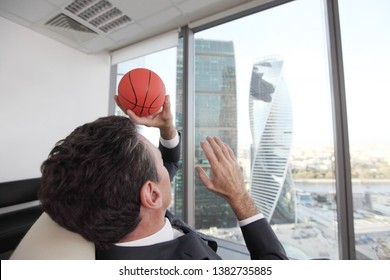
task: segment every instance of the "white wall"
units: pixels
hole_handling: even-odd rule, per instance
[[[73,129],[82,124],[108,114],[109,84],[110,59],[109,54],[87,55],[0,17],[0,165],[0,182],[39,177],[41,164],[57,141],[67,136]]]

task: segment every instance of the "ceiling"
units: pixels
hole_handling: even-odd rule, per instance
[[[210,17],[217,13],[251,2],[260,2],[249,0],[0,0],[0,16],[75,48],[85,53],[95,53],[105,51],[113,51],[159,34],[171,31],[195,21]]]

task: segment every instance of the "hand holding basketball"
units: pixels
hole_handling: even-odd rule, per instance
[[[146,68],[136,68],[126,73],[119,82],[117,102],[120,107],[125,111],[129,109],[135,113],[138,116],[142,117],[152,115],[160,111],[164,103],[166,92],[164,83],[156,73]]]
[[[148,127],[155,127],[160,129],[160,136],[164,139],[168,140],[173,138],[176,134],[176,129],[173,123],[173,115],[171,109],[170,98],[169,94],[165,96],[165,101],[163,105],[162,110],[155,113],[155,114],[147,116],[137,116],[131,109],[125,110],[119,102],[119,99],[117,95],[114,95],[114,98],[117,104],[129,117],[133,122],[139,125],[144,125]]]
[[[170,106],[170,96],[166,95],[162,110],[152,115],[147,116],[145,117],[141,116],[137,116],[133,111],[129,110],[127,112],[128,116],[136,123],[140,125],[144,125],[148,127],[150,127],[163,128],[172,124],[173,122],[173,117]]]

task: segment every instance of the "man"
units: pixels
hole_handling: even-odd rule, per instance
[[[167,209],[171,201],[170,183],[177,170],[180,153],[180,136],[173,124],[173,119],[170,107],[169,96],[167,96],[162,111],[154,116],[139,118],[131,110],[127,111],[129,118],[112,116],[99,119],[78,128],[62,141],[58,142],[42,166],[42,185],[39,194],[44,210],[59,224],[67,229],[78,233],[95,244],[97,259],[220,259],[216,252],[216,242],[190,229],[186,224],[173,216]],[[226,199],[240,222],[243,234],[252,259],[287,259],[283,248],[268,223],[257,210],[252,200],[245,189],[241,172],[231,149],[219,139],[208,137],[201,145],[210,163],[213,175],[210,179],[200,167],[195,168],[206,188]],[[135,124],[159,128],[160,132],[160,140],[159,149],[138,133]]]

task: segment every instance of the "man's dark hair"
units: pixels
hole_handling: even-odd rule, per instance
[[[80,234],[100,248],[106,248],[119,241],[125,236],[136,228],[140,221],[140,204],[139,199],[141,186],[148,180],[156,182],[159,180],[155,162],[151,153],[144,142],[139,137],[135,124],[128,117],[111,116],[101,118],[76,128],[69,136],[58,142],[50,153],[48,159],[44,161],[41,167],[42,175],[42,185],[39,192],[39,197],[44,209],[54,221],[69,230]]]

